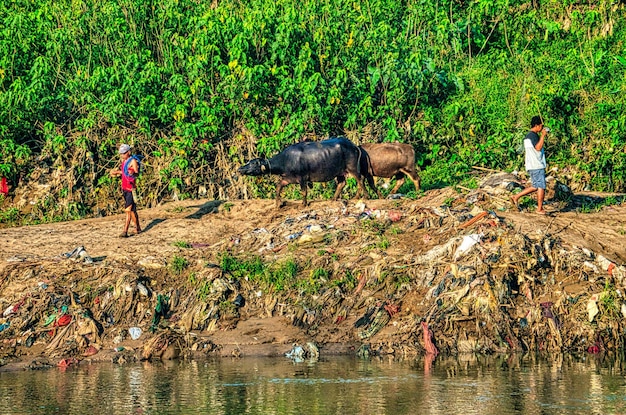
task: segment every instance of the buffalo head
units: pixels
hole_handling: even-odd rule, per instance
[[[250,161],[246,164],[238,169],[238,172],[245,175],[256,176],[270,174],[270,167],[269,162],[265,159],[258,158]]]

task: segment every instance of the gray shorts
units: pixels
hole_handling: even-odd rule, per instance
[[[546,182],[545,169],[536,169],[532,170],[528,170],[528,172],[530,176],[531,182],[533,187],[539,189],[546,189]]]

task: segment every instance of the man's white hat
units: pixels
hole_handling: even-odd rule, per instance
[[[126,144],[121,144],[119,148],[119,154],[124,154],[130,151],[131,148],[130,145]]]

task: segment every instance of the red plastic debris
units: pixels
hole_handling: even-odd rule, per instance
[[[7,196],[8,194],[8,186],[7,181],[5,177],[2,177],[1,181],[0,179],[0,194]]]
[[[64,314],[56,320],[54,324],[55,327],[60,327],[67,326],[71,321],[72,320],[72,316],[68,314]]]
[[[423,336],[427,355],[432,355],[437,356],[439,352],[432,340],[433,336],[433,332],[429,328],[427,322],[420,322],[423,329]]]
[[[393,222],[396,222],[401,220],[402,218],[402,213],[398,211],[389,211],[388,214],[389,219]]]
[[[609,275],[612,276],[613,276],[613,271],[615,268],[616,267],[614,263],[610,263],[607,270]]]
[[[62,360],[58,362],[57,366],[61,368],[66,368],[74,364],[79,363],[77,362],[79,361],[74,358],[65,358],[67,359],[62,359]]]
[[[92,345],[90,345],[85,351],[83,354],[83,356],[87,357],[92,356],[98,353],[99,351],[97,348]]]
[[[359,283],[355,291],[355,294],[357,294],[364,288],[366,281],[366,279],[364,275],[363,274],[359,274],[358,279]]]
[[[398,305],[390,304],[386,304],[384,307],[384,308],[389,314],[392,317],[397,313],[399,312],[399,307]]]

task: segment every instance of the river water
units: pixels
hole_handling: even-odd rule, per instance
[[[626,414],[626,381],[623,361],[594,355],[577,357],[565,355],[546,357],[520,355],[491,357],[475,356],[438,358],[431,362],[423,358],[399,361],[388,358],[359,359],[351,357],[333,357],[312,361],[294,362],[286,358],[224,358],[212,360],[115,365],[111,363],[83,364],[63,370],[59,368],[36,371],[0,372],[0,414],[189,414],[196,413],[219,414],[394,414],[480,414],[484,415],[527,414]]]

